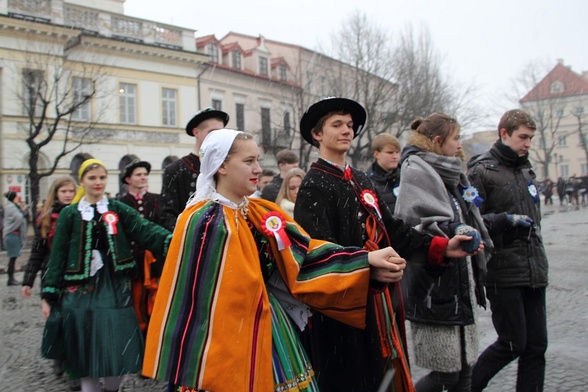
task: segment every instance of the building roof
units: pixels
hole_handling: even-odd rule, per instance
[[[220,47],[221,43],[215,36],[216,35],[208,35],[206,36],[200,37],[196,39],[196,47],[198,48],[206,46],[208,43],[213,42],[219,45]]]
[[[223,44],[222,47],[222,53],[225,54],[230,52],[234,50],[240,51],[241,55],[244,51],[238,42],[230,42],[232,43]]]
[[[566,66],[560,61],[548,74],[521,99],[521,102],[528,102],[541,100],[567,97],[588,94],[588,80],[581,75],[576,73]]]

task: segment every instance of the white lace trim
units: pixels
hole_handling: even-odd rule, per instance
[[[78,209],[80,212],[83,220],[89,222],[94,218],[94,207],[86,201],[85,195],[78,204]],[[108,211],[108,198],[104,197],[96,203],[96,209],[101,215]]]

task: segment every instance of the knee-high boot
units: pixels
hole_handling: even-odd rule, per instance
[[[8,280],[7,284],[8,286],[19,285],[22,283],[18,281],[14,278],[15,267],[16,257],[14,257],[9,259],[7,274],[8,276]]]

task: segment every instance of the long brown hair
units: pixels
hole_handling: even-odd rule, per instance
[[[59,189],[65,186],[72,185],[74,188],[74,193],[76,189],[76,184],[74,178],[70,176],[63,176],[56,179],[52,184],[39,215],[37,222],[41,229],[41,234],[42,238],[46,238],[51,228],[51,211],[52,207],[57,200],[58,202],[57,194]]]
[[[290,200],[288,193],[289,184],[290,180],[294,177],[299,177],[304,180],[305,174],[305,170],[298,168],[292,168],[287,171],[283,180],[276,199],[276,204],[280,205],[281,201],[284,199],[294,202],[293,200]]]

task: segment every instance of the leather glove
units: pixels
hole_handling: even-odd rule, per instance
[[[534,222],[530,217],[526,215],[512,214],[507,214],[507,220],[509,224],[513,227],[530,228],[534,223]]]
[[[465,224],[461,224],[455,228],[455,235],[464,235],[472,237],[470,240],[462,241],[460,242],[461,247],[466,253],[470,254],[475,252],[479,248],[481,240],[481,236],[479,232],[474,228]]]

